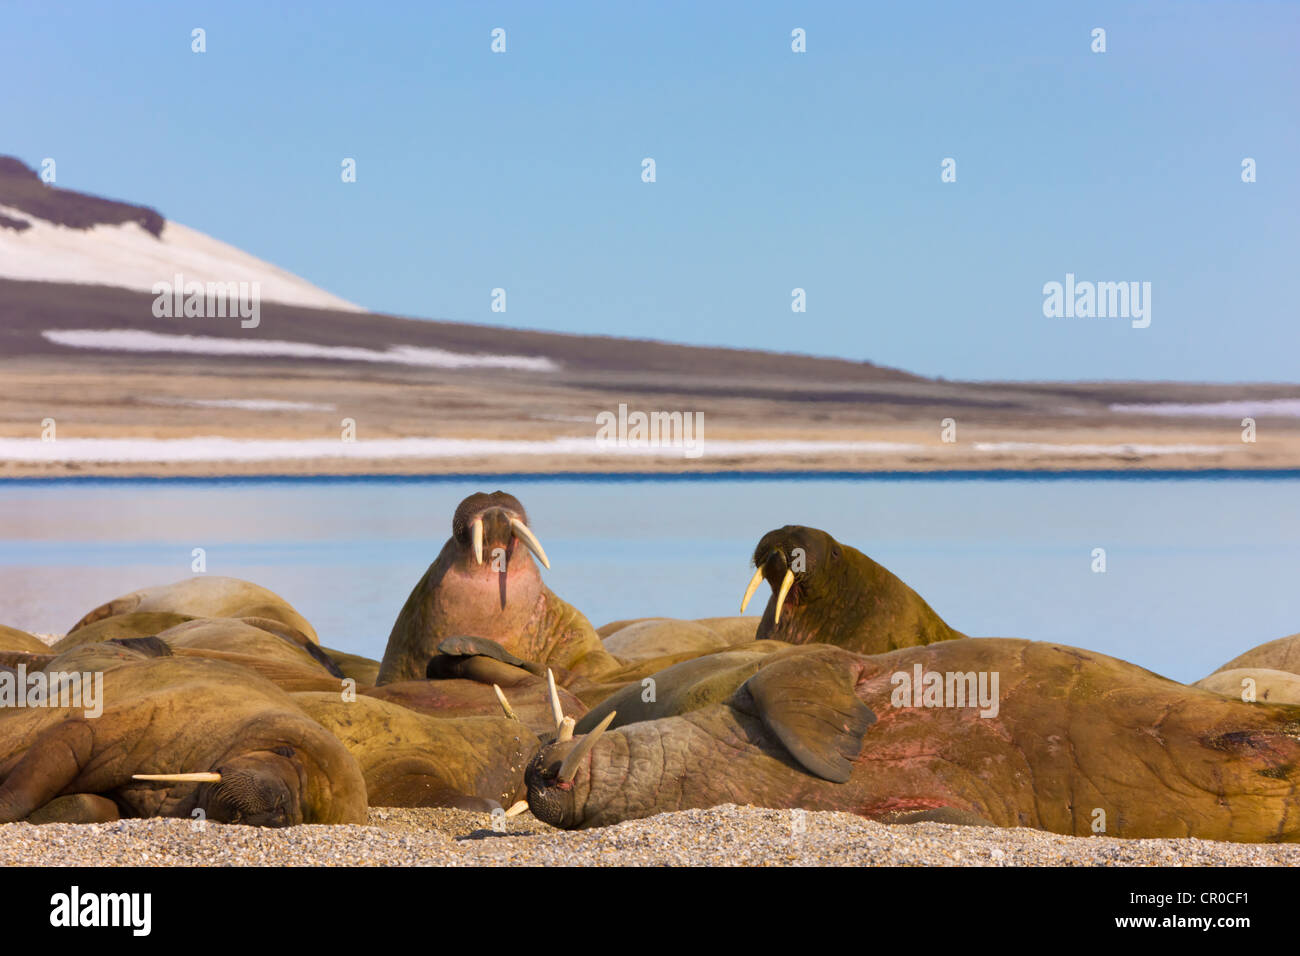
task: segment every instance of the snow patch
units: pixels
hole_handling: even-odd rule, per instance
[[[1231,418],[1254,417],[1300,417],[1300,399],[1266,399],[1262,400],[1246,400],[1211,403],[1184,403],[1110,404],[1110,410],[1118,412],[1170,416],[1220,417]]]
[[[134,223],[96,225],[86,230],[55,224],[1,204],[0,215],[30,223],[30,228],[19,231],[0,227],[0,277],[63,283],[101,285],[151,292],[155,283],[171,280],[177,272],[196,282],[259,282],[262,300],[323,309],[364,312],[363,308],[325,291],[299,277],[180,223],[167,221],[159,238]]]
[[[510,355],[477,355],[457,353],[439,349],[400,345],[381,350],[350,346],[330,346],[282,340],[167,334],[134,329],[100,330],[45,330],[41,336],[54,343],[71,347],[120,351],[181,353],[211,356],[274,357],[346,360],[442,368],[504,368],[529,371],[554,371],[558,366],[548,358]]]
[[[313,459],[480,458],[491,456],[562,455],[630,455],[683,458],[682,447],[610,447],[591,437],[564,437],[545,441],[513,440],[417,438],[382,439],[348,442],[337,439],[266,439],[240,440],[214,436],[179,439],[118,439],[62,438],[48,443],[36,438],[0,438],[0,460],[23,462],[246,462]],[[810,454],[829,451],[879,453],[917,450],[923,446],[905,443],[879,442],[707,440],[701,443],[705,458],[738,455]]]

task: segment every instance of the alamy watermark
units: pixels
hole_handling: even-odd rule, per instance
[[[704,412],[662,411],[647,412],[634,410],[629,412],[627,404],[620,403],[617,413],[607,410],[598,413],[595,420],[597,425],[596,444],[602,448],[680,448],[684,458],[699,458],[703,452]]]
[[[895,707],[954,708],[978,707],[982,718],[995,718],[999,711],[999,672],[950,672],[926,671],[918,662],[912,672],[902,671],[896,672],[890,677],[894,688],[891,697],[891,705]]]
[[[235,281],[202,283],[197,281],[185,282],[183,275],[177,273],[173,282],[163,281],[154,283],[151,290],[155,297],[151,313],[157,318],[187,317],[200,318],[240,317],[242,328],[257,328],[260,323],[260,282]]]
[[[0,669],[0,708],[37,708],[41,707],[81,709],[86,718],[99,718],[103,712],[103,686],[104,676],[102,672],[55,672],[36,671],[28,674],[26,664],[19,664],[14,670]]]
[[[1076,281],[1074,273],[1066,273],[1065,282],[1048,281],[1041,289],[1044,296],[1043,315],[1049,318],[1129,318],[1133,328],[1147,328],[1151,322],[1151,282],[1106,282]]]

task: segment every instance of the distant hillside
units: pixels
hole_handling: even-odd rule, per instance
[[[0,157],[0,278],[109,286],[148,291],[158,282],[171,282],[179,272],[187,282],[258,282],[262,299],[318,308],[356,311],[360,308],[288,272],[190,228],[168,220],[152,208],[106,199],[44,183],[36,172],[14,157]]]

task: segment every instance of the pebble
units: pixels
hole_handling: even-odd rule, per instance
[[[505,832],[495,832],[490,816],[461,810],[372,808],[368,825],[306,825],[276,830],[174,819],[126,820],[108,824],[0,824],[0,865],[134,866],[502,866],[631,865],[670,866],[900,865],[913,866],[1300,866],[1300,845],[1222,843],[1183,838],[1132,840],[1103,837],[1067,837],[1029,829],[963,827],[933,823],[885,825],[844,812],[806,811],[796,827],[791,811],[726,805],[707,809],[681,811],[584,831],[557,831],[526,813],[505,822]]]

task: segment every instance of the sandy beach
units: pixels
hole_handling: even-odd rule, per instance
[[[0,825],[0,866],[850,866],[1300,866],[1300,846],[1223,843],[1192,839],[1127,840],[1060,836],[1030,829],[1004,829],[933,824],[884,825],[846,813],[777,810],[727,805],[704,810],[682,811],[585,831],[565,832],[542,824],[526,813],[505,823],[505,832],[493,831],[491,817],[460,810],[371,808],[369,826],[300,826],[277,830],[210,824],[203,827],[177,819],[126,820],[108,824]]]

